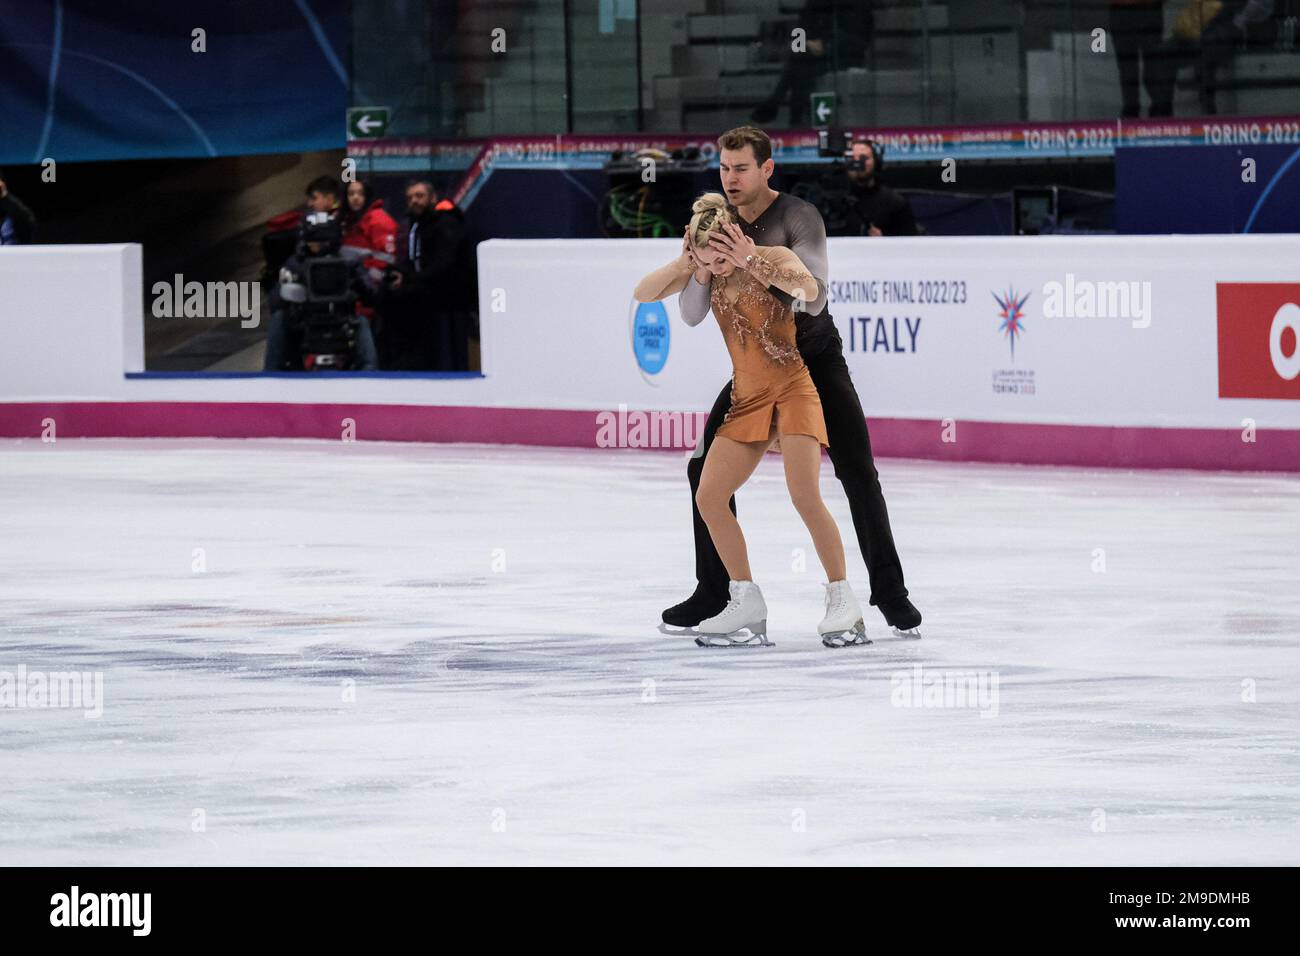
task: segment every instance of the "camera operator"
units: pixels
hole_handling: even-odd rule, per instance
[[[343,189],[338,180],[328,175],[323,175],[312,180],[306,188],[307,204],[309,211],[315,211],[326,212],[332,215],[338,215],[342,204]]]
[[[298,250],[283,263],[278,282],[268,297],[271,310],[264,363],[265,371],[304,370],[304,352],[312,355],[317,367],[326,367],[325,355],[332,364],[342,353],[347,368],[365,371],[378,369],[375,346],[369,323],[355,311],[357,299],[372,305],[377,299],[375,286],[369,284],[365,267],[361,259],[340,257],[341,225],[337,218],[326,211],[312,211],[304,217]],[[323,356],[312,351],[318,336],[326,349]]]
[[[906,198],[881,182],[883,151],[878,144],[864,137],[857,137],[846,157],[845,175],[848,184],[839,183],[835,189],[827,191],[828,235],[847,236],[914,236],[919,234],[910,203]]]

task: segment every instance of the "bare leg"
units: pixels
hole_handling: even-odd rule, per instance
[[[788,489],[793,503],[812,536],[817,553],[830,582],[845,580],[845,559],[842,540],[837,527],[820,494],[819,477],[821,462],[821,446],[813,436],[788,434],[780,439]]]
[[[770,440],[744,443],[719,436],[715,437],[707,455],[696,496],[697,507],[732,581],[752,581],[745,541],[739,524],[728,505],[730,499],[752,474],[770,444]]]

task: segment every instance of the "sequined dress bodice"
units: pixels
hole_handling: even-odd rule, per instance
[[[719,323],[738,378],[758,383],[774,378],[783,380],[805,366],[796,345],[796,326],[792,310],[769,292],[767,288],[746,271],[737,271],[729,279],[716,276],[712,278],[710,291],[712,310]],[[737,292],[734,302],[727,298],[728,284]]]

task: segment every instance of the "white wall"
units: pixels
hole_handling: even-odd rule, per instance
[[[141,247],[136,244],[107,245],[11,246],[0,248],[0,340],[5,344],[6,358],[0,365],[0,400],[16,401],[60,391],[69,396],[92,398],[116,397],[123,385],[123,370],[143,368],[143,330],[137,316],[141,314]]]
[[[831,241],[832,309],[864,407],[871,418],[945,419],[1132,426],[1235,427],[1248,416],[1264,428],[1300,429],[1300,399],[1219,399],[1216,282],[1300,283],[1300,236],[1207,236],[1203,237],[1101,237],[849,239]],[[680,322],[674,299],[664,304],[671,324],[667,363],[659,374],[644,374],[632,353],[632,289],[641,275],[676,255],[678,240],[491,240],[479,248],[484,367],[483,379],[318,378],[125,379],[123,370],[139,367],[142,350],[138,245],[18,247],[0,249],[0,331],[10,356],[0,370],[0,401],[352,402],[596,410],[630,408],[705,411],[726,381],[730,365],[714,320],[692,329]],[[1048,318],[1043,315],[1045,284],[1066,281],[1069,274],[1077,281],[1150,283],[1150,326],[1136,329],[1132,318]],[[1029,295],[1013,362],[993,295],[1008,291]],[[884,302],[886,287],[919,296],[926,290],[947,291],[949,302]],[[1033,380],[1033,394],[994,391],[998,376]],[[953,289],[964,289],[964,302],[954,301]],[[890,350],[870,347],[887,337]],[[859,340],[867,319],[867,349]]]
[[[830,242],[831,307],[854,381],[869,417],[1139,426],[1234,427],[1250,416],[1262,427],[1300,428],[1300,400],[1219,399],[1217,283],[1295,282],[1293,301],[1300,303],[1300,236],[1061,237],[834,239]],[[675,298],[665,303],[673,324],[668,365],[649,379],[638,371],[629,343],[630,292],[641,275],[677,254],[679,240],[495,241],[480,246],[480,293],[491,373],[507,375],[538,406],[574,408],[707,408],[727,376],[729,363],[714,321],[693,330],[679,321]],[[1149,299],[1146,318],[1130,305],[1130,317],[1045,317],[1045,288],[1055,281],[1077,306],[1085,283],[1126,283]],[[1028,295],[1013,361],[994,294]],[[1027,381],[1032,375],[1033,393],[995,391],[994,381]],[[505,294],[505,313],[490,312],[494,289]],[[1267,339],[1256,336],[1252,346],[1267,360]]]

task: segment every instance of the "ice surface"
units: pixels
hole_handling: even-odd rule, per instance
[[[1300,864],[1300,483],[1293,477],[880,462],[911,595],[927,617],[921,642],[889,640],[878,612],[867,610],[872,647],[828,651],[812,636],[821,614],[821,571],[771,455],[738,499],[756,576],[768,599],[773,649],[711,650],[655,632],[659,610],[690,592],[693,566],[683,453],[367,443],[66,440],[0,442],[0,669],[102,671],[105,709],[98,720],[72,709],[0,708],[0,864],[718,863]],[[896,707],[895,676],[997,676],[998,707]],[[842,492],[826,465],[822,485],[848,545],[851,578],[865,601],[865,573]]]

